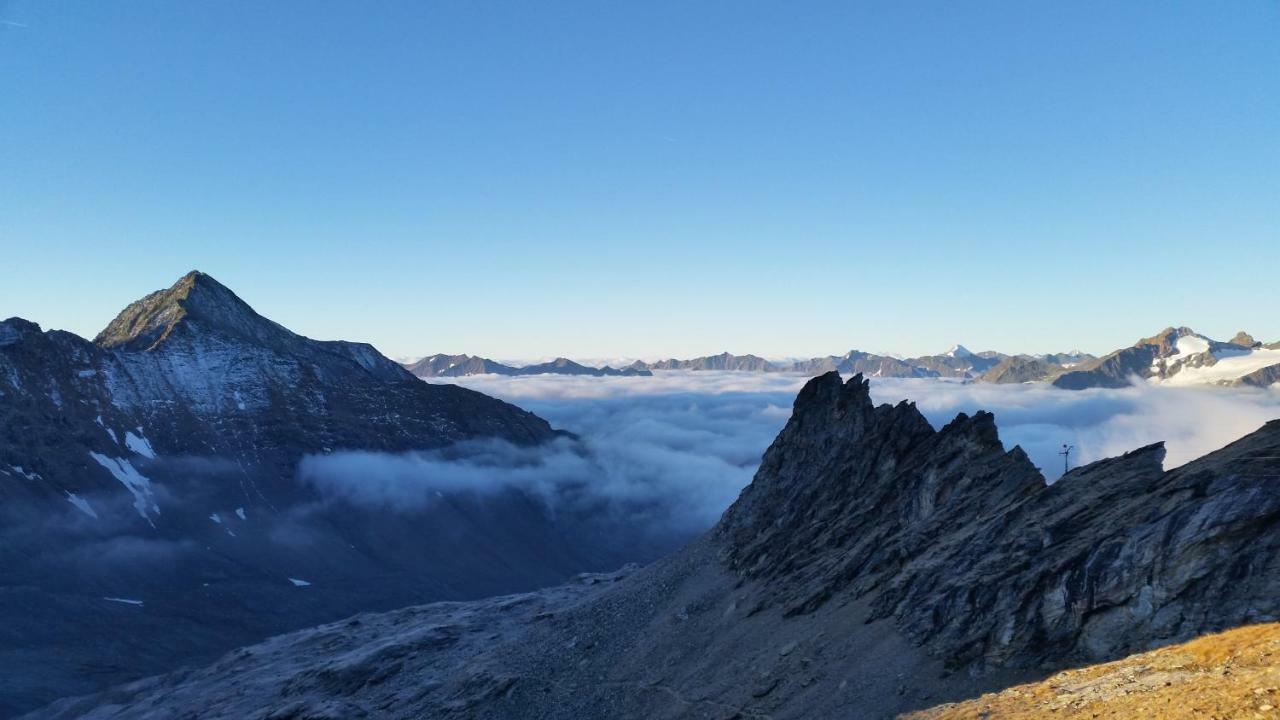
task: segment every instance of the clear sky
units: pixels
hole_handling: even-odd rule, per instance
[[[698,355],[726,350],[780,356],[865,351],[938,352],[953,342],[1008,351],[1109,350],[1176,323],[1225,337],[1241,328],[1280,341],[1280,2],[582,2],[0,2],[0,312],[92,336],[126,303],[196,267],[215,276],[268,316],[312,337],[368,340],[392,356],[464,351],[498,357]]]

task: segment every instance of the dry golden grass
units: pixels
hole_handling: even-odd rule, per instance
[[[1036,718],[1081,719],[1226,720],[1268,718],[1280,719],[1280,622],[1244,627],[1130,657],[1115,662],[1061,672],[1041,682],[1018,686],[961,703],[944,705],[905,716],[913,720],[1015,720]]]

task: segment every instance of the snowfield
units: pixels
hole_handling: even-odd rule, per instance
[[[1184,367],[1160,383],[1178,386],[1203,385],[1214,385],[1230,383],[1253,372],[1280,364],[1280,350],[1257,348],[1245,352],[1233,351],[1219,351],[1212,354],[1216,360],[1214,364],[1197,367]],[[1182,341],[1189,338],[1181,338],[1179,342],[1180,350]],[[1200,352],[1209,352],[1207,348]]]

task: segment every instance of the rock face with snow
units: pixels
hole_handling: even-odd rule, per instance
[[[1003,448],[991,414],[962,415],[935,431],[911,403],[875,406],[862,376],[844,382],[832,372],[810,381],[797,397],[791,419],[766,453],[756,477],[710,533],[672,557],[626,576],[588,577],[577,585],[478,603],[431,605],[360,618],[288,636],[233,654],[203,670],[176,673],[46,708],[41,718],[173,718],[198,707],[202,718],[277,717],[500,718],[887,717],[1031,680],[1062,666],[1106,659],[1280,614],[1280,420],[1189,465],[1165,473],[1159,444],[1076,469],[1049,486],[1019,448]]]
[[[346,448],[398,451],[431,448],[470,438],[497,437],[519,444],[540,443],[557,435],[545,421],[510,404],[459,387],[426,385],[366,344],[316,341],[297,335],[263,317],[211,277],[194,271],[171,287],[131,304],[91,343],[66,332],[41,332],[36,324],[15,318],[4,322],[6,341],[0,352],[0,416],[7,433],[0,443],[0,466],[20,465],[40,474],[44,482],[33,485],[0,484],[5,497],[17,494],[56,505],[69,491],[83,495],[115,486],[119,475],[106,465],[122,466],[156,460],[155,455],[211,455],[254,467],[289,465],[301,455]],[[237,503],[286,502],[293,488],[254,483]],[[94,461],[93,453],[111,462]]]
[[[489,359],[477,356],[463,354],[457,355],[435,354],[404,365],[411,374],[421,378],[442,377],[456,377],[486,374],[509,374],[513,368]]]
[[[1084,363],[1057,377],[1053,384],[1064,389],[1081,389],[1097,387],[1112,388],[1125,387],[1136,379],[1171,385],[1212,385],[1269,387],[1280,377],[1280,350],[1262,346],[1245,332],[1238,333],[1232,342],[1217,342],[1186,327],[1171,328],[1094,361]]]
[[[411,510],[354,506],[332,499],[298,477],[299,462],[345,450],[387,453],[432,450],[471,440],[531,446],[562,437],[543,420],[515,406],[458,386],[427,384],[365,344],[310,340],[269,321],[208,275],[195,272],[125,308],[93,342],[13,317],[0,324],[0,614],[12,620],[0,627],[0,714],[216,654],[241,643],[370,608],[385,609],[428,599],[472,598],[555,583],[573,573],[641,558],[628,537],[599,536],[599,529],[520,492],[434,497]]]
[[[1002,354],[991,351],[975,353],[960,345],[955,345],[940,355],[924,356],[908,360],[911,364],[925,369],[941,377],[968,378],[977,378],[1007,357]]]

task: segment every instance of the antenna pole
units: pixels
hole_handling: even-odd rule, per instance
[[[1064,475],[1069,471],[1069,458],[1070,452],[1074,449],[1074,445],[1068,445],[1064,443],[1062,447],[1063,449],[1059,454],[1064,457]]]

